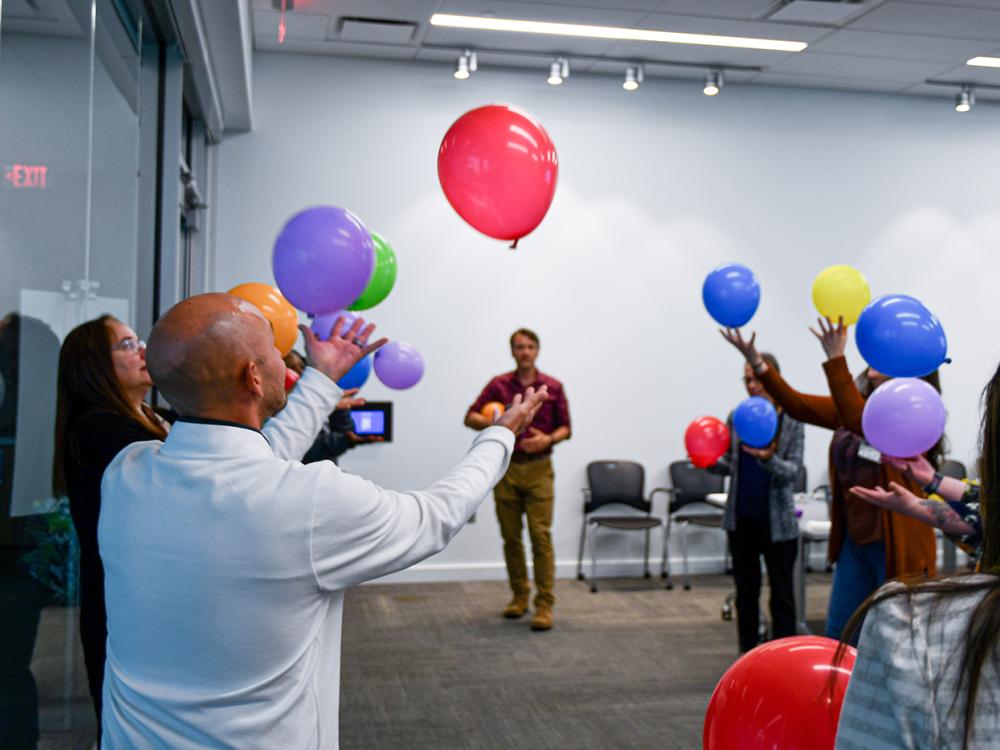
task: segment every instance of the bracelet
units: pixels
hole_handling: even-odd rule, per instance
[[[938,472],[935,472],[931,482],[922,488],[927,495],[935,494],[938,490],[943,480],[943,475]]]

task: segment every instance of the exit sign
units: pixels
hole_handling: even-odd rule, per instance
[[[9,185],[15,188],[42,189],[46,188],[47,166],[37,165],[17,164],[13,165],[6,165],[4,169],[4,176]]]

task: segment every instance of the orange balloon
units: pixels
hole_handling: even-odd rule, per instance
[[[481,412],[482,415],[492,420],[497,416],[502,416],[505,411],[505,405],[499,402],[493,401],[494,402],[489,402],[482,407]]]
[[[239,285],[230,289],[228,293],[252,303],[260,310],[270,323],[275,336],[275,345],[284,357],[292,350],[298,335],[298,313],[276,287],[262,283],[252,282]]]

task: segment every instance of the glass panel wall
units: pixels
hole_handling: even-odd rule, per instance
[[[0,538],[0,745],[13,748],[57,747],[90,748],[96,736],[96,720],[79,635],[79,545],[66,499],[52,489],[57,365],[62,340],[77,324],[108,312],[130,325],[135,312],[139,150],[139,30],[116,0],[55,0],[43,3],[3,0],[0,23],[0,263]]]

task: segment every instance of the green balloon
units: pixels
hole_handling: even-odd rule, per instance
[[[397,260],[394,252],[385,239],[376,233],[372,232],[376,255],[373,273],[368,285],[359,297],[348,309],[355,311],[370,309],[383,301],[390,293],[394,286],[397,274]]]

